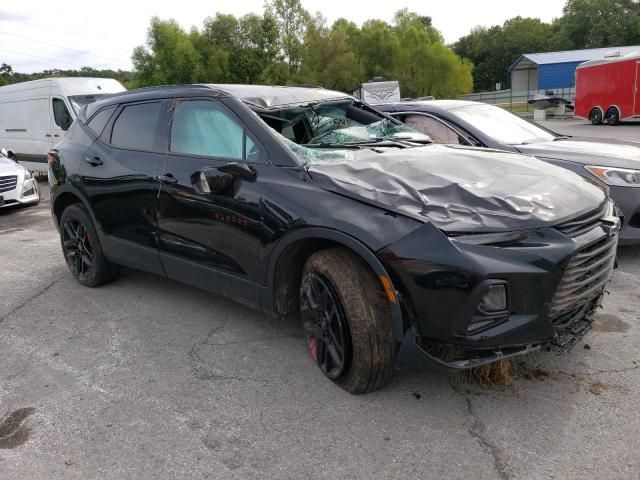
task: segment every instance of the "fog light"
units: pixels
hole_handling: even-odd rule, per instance
[[[481,312],[492,313],[506,310],[507,306],[507,300],[506,285],[502,284],[498,284],[494,285],[490,285],[487,293],[483,297],[478,308]]]
[[[485,294],[481,299],[477,307],[476,312],[467,328],[469,334],[474,333],[502,322],[509,317],[509,313],[507,307],[507,284],[494,283],[488,286]]]

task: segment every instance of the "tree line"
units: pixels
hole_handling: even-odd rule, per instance
[[[268,0],[262,14],[248,14],[240,17],[219,13],[205,19],[201,27],[186,31],[174,20],[151,19],[145,44],[134,49],[132,57],[134,68],[132,72],[95,69],[88,67],[77,70],[49,70],[32,74],[17,73],[7,64],[0,65],[0,85],[10,83],[54,76],[91,76],[116,78],[128,88],[166,84],[206,82],[217,83],[314,84],[349,92],[363,82],[376,77],[400,80],[402,96],[413,97],[432,95],[439,97],[457,96],[472,91],[493,90],[497,82],[507,89],[510,82],[509,67],[521,54],[538,52],[632,45],[640,45],[640,0],[567,0],[561,17],[547,23],[535,18],[516,17],[491,27],[477,27],[452,45],[446,45],[440,32],[433,26],[431,17],[418,15],[405,9],[398,11],[390,23],[377,19],[367,20],[361,27],[343,17],[331,24],[319,13],[313,15],[302,7],[300,0]]]
[[[463,59],[444,43],[443,37],[432,25],[430,17],[423,17],[405,9],[397,12],[391,24],[375,19],[367,21],[360,27],[345,19],[339,19],[330,26],[321,14],[312,15],[302,7],[300,0],[274,0],[266,4],[263,15],[251,14],[240,17],[219,13],[204,20],[202,28],[186,32],[173,20],[151,19],[146,45],[135,48],[133,56],[135,79],[139,86],[166,84],[204,82],[219,83],[318,84],[331,89],[351,91],[362,82],[377,76],[400,80],[404,96],[453,96],[472,91],[472,63]]]
[[[459,56],[470,60],[474,65],[473,73],[474,91],[494,90],[496,83],[501,83],[502,88],[509,88],[510,84],[509,68],[522,54],[544,52],[622,46],[640,45],[640,0],[567,0],[562,16],[549,23],[533,18],[516,17],[506,21],[502,26],[498,25],[491,27],[477,27],[469,34],[459,39],[452,47]]]

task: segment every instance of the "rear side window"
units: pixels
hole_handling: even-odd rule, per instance
[[[263,158],[262,152],[252,139],[248,136],[242,124],[222,106],[213,101],[203,100],[191,100],[178,103],[173,113],[170,150],[175,153],[256,162]]]
[[[111,143],[116,146],[135,150],[152,151],[154,150],[156,131],[161,112],[161,102],[150,103],[131,105],[124,108],[116,120],[113,127],[111,137]]]
[[[54,116],[54,120],[57,126],[61,128],[64,131],[68,130],[73,121],[73,120],[63,100],[55,97],[52,101],[52,107]]]
[[[98,136],[101,134],[114,111],[116,107],[110,107],[102,110],[93,116],[91,120],[87,124],[92,131]]]

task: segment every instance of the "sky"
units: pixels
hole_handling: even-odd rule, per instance
[[[263,13],[264,0],[203,1],[193,0],[138,0],[115,0],[90,2],[75,0],[16,0],[0,4],[0,63],[9,63],[15,71],[29,73],[53,68],[68,69],[90,66],[98,68],[131,69],[131,55],[134,47],[144,44],[150,18],[156,16],[165,19],[173,18],[187,30],[194,26],[201,27],[205,18],[219,12],[240,16],[249,13]],[[547,22],[562,15],[563,0],[446,0],[398,0],[382,2],[355,0],[301,0],[304,7],[312,13],[320,12],[330,23],[342,16],[360,25],[368,19],[377,18],[390,22],[395,11],[405,7],[421,15],[431,16],[435,27],[441,32],[448,43],[452,43],[476,26],[490,26],[502,23],[513,16],[538,17]]]

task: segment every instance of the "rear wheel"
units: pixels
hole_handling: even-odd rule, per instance
[[[605,117],[606,123],[611,126],[614,126],[619,124],[620,119],[618,109],[614,107],[612,107],[607,110]]]
[[[601,125],[603,122],[603,118],[602,111],[598,108],[594,108],[591,112],[589,118],[590,122],[594,125]]]
[[[68,267],[80,284],[90,287],[95,287],[113,279],[117,273],[117,267],[109,262],[103,254],[96,230],[85,208],[79,204],[73,204],[63,211],[60,222],[60,234],[62,248]]]
[[[310,353],[324,374],[341,387],[352,393],[365,393],[382,388],[392,377],[396,350],[387,298],[376,276],[360,258],[342,247],[318,252],[310,257],[305,264],[300,291],[301,299],[300,303],[301,315]]]

